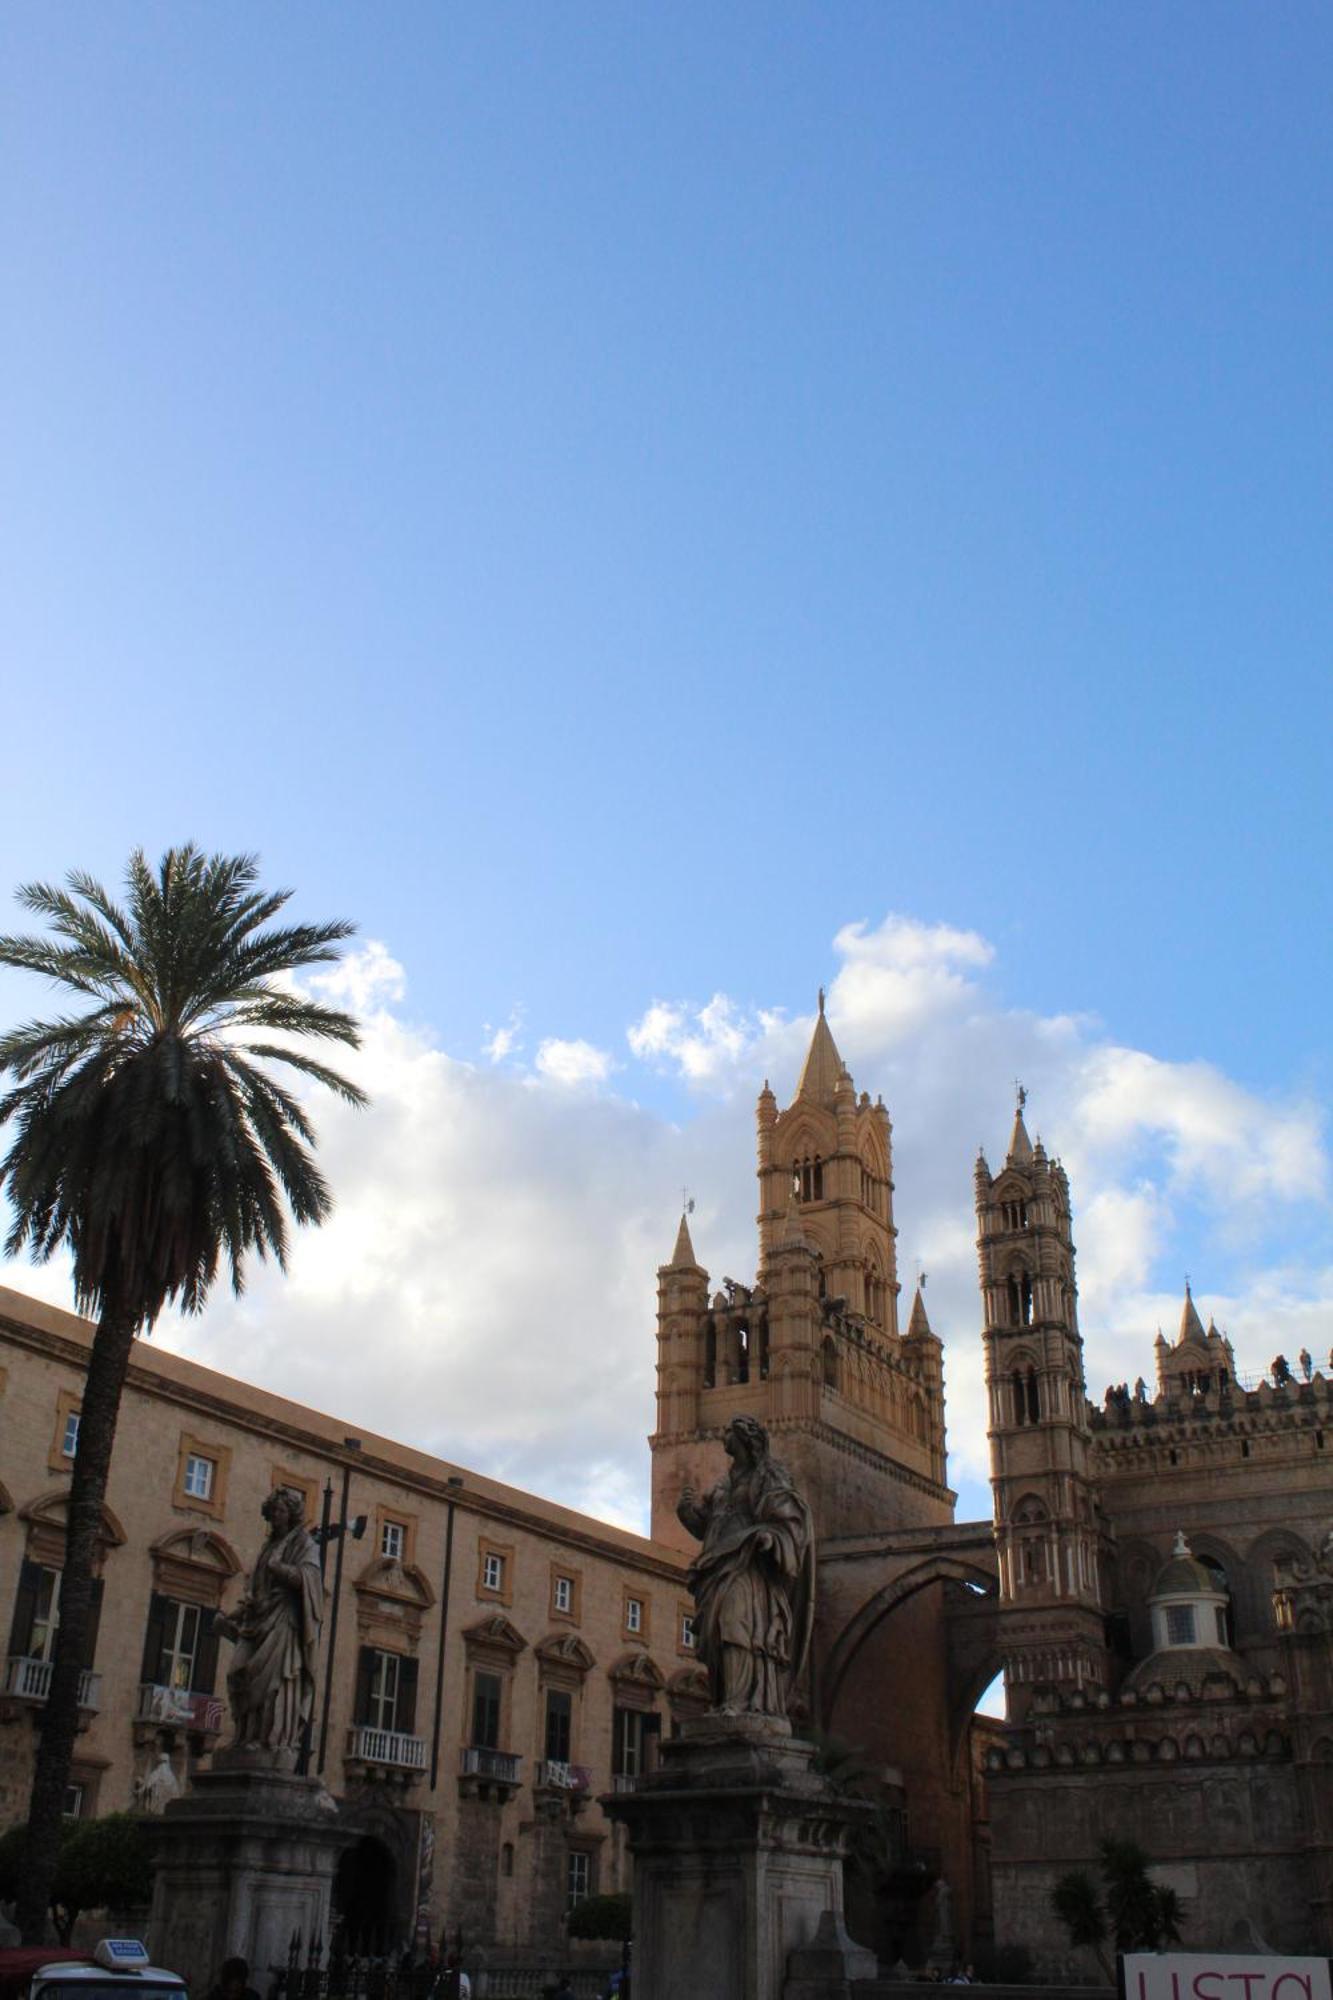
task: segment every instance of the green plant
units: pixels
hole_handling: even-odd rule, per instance
[[[1152,1881],[1147,1853],[1132,1841],[1105,1839],[1100,1848],[1101,1892],[1086,1871],[1069,1871],[1052,1887],[1052,1907],[1076,1947],[1092,1949],[1108,1978],[1112,1969],[1104,1947],[1109,1935],[1118,1951],[1154,1951],[1180,1939],[1183,1911],[1175,1890]]]
[[[199,1312],[225,1258],[238,1293],[248,1254],[286,1262],[288,1213],[299,1225],[321,1222],[332,1200],[313,1159],[314,1133],[304,1107],[271,1070],[277,1063],[359,1105],[362,1091],[307,1053],[310,1038],[358,1046],[354,1019],[305,996],[290,984],[291,973],[335,960],[350,925],[273,925],[291,893],[260,891],[253,856],[208,856],[189,845],[168,851],[155,871],[137,850],[128,863],[124,908],[91,876],[73,872],[62,889],[38,883],[19,889],[19,902],[48,923],[53,936],[0,937],[0,965],[35,972],[63,990],[69,1011],[0,1036],[0,1072],[12,1080],[0,1112],[14,1134],[0,1174],[14,1216],[5,1249],[44,1260],[61,1248],[71,1254],[77,1307],[96,1318],[68,1500],[59,1625],[31,1798],[18,1920],[25,1941],[41,1942],[55,1874],[91,1607],[93,1567],[120,1401],[134,1336],[151,1328],[168,1299]]]
[[[632,1938],[632,1897],[628,1892],[587,1897],[573,1907],[567,1918],[567,1936],[572,1939],[625,1941]]]

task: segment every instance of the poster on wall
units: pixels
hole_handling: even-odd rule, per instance
[[[1119,1960],[1121,2000],[1333,2000],[1328,1958],[1214,1953],[1165,1952],[1122,1955]]]

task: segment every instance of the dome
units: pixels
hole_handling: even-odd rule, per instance
[[[1169,1597],[1176,1598],[1206,1597],[1210,1600],[1225,1601],[1226,1594],[1208,1568],[1191,1554],[1183,1533],[1178,1531],[1171,1556],[1158,1573],[1149,1596],[1150,1603]]]

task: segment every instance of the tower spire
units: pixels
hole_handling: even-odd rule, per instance
[[[796,1097],[822,1103],[831,1103],[844,1066],[828,1025],[824,1009],[825,996],[822,987],[819,992],[819,1008],[814,1030],[797,1088]]]
[[[1025,1125],[1024,1112],[1028,1093],[1022,1082],[1016,1082],[1016,1105],[1014,1121],[1009,1143],[1007,1159],[1009,1164],[1026,1165],[1033,1160],[1033,1148]]]

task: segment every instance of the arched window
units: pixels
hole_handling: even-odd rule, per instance
[[[835,1390],[838,1385],[837,1355],[835,1343],[831,1335],[825,1335],[822,1344],[822,1372],[824,1386]]]
[[[1021,1426],[1026,1420],[1026,1401],[1024,1381],[1022,1371],[1015,1368],[1012,1379],[1013,1395],[1013,1421]]]
[[[706,1322],[703,1383],[705,1387],[715,1387],[717,1380],[717,1334],[715,1320],[710,1316]]]
[[[1026,1395],[1028,1420],[1034,1424],[1040,1422],[1040,1412],[1037,1374],[1035,1368],[1030,1366],[1026,1375]]]
[[[769,1327],[766,1313],[760,1315],[757,1326],[758,1364],[759,1380],[767,1380],[769,1376],[770,1351],[769,1346]]]
[[[1010,1324],[1027,1326],[1032,1323],[1033,1303],[1033,1289],[1030,1274],[1021,1270],[1009,1274],[1007,1285]]]

